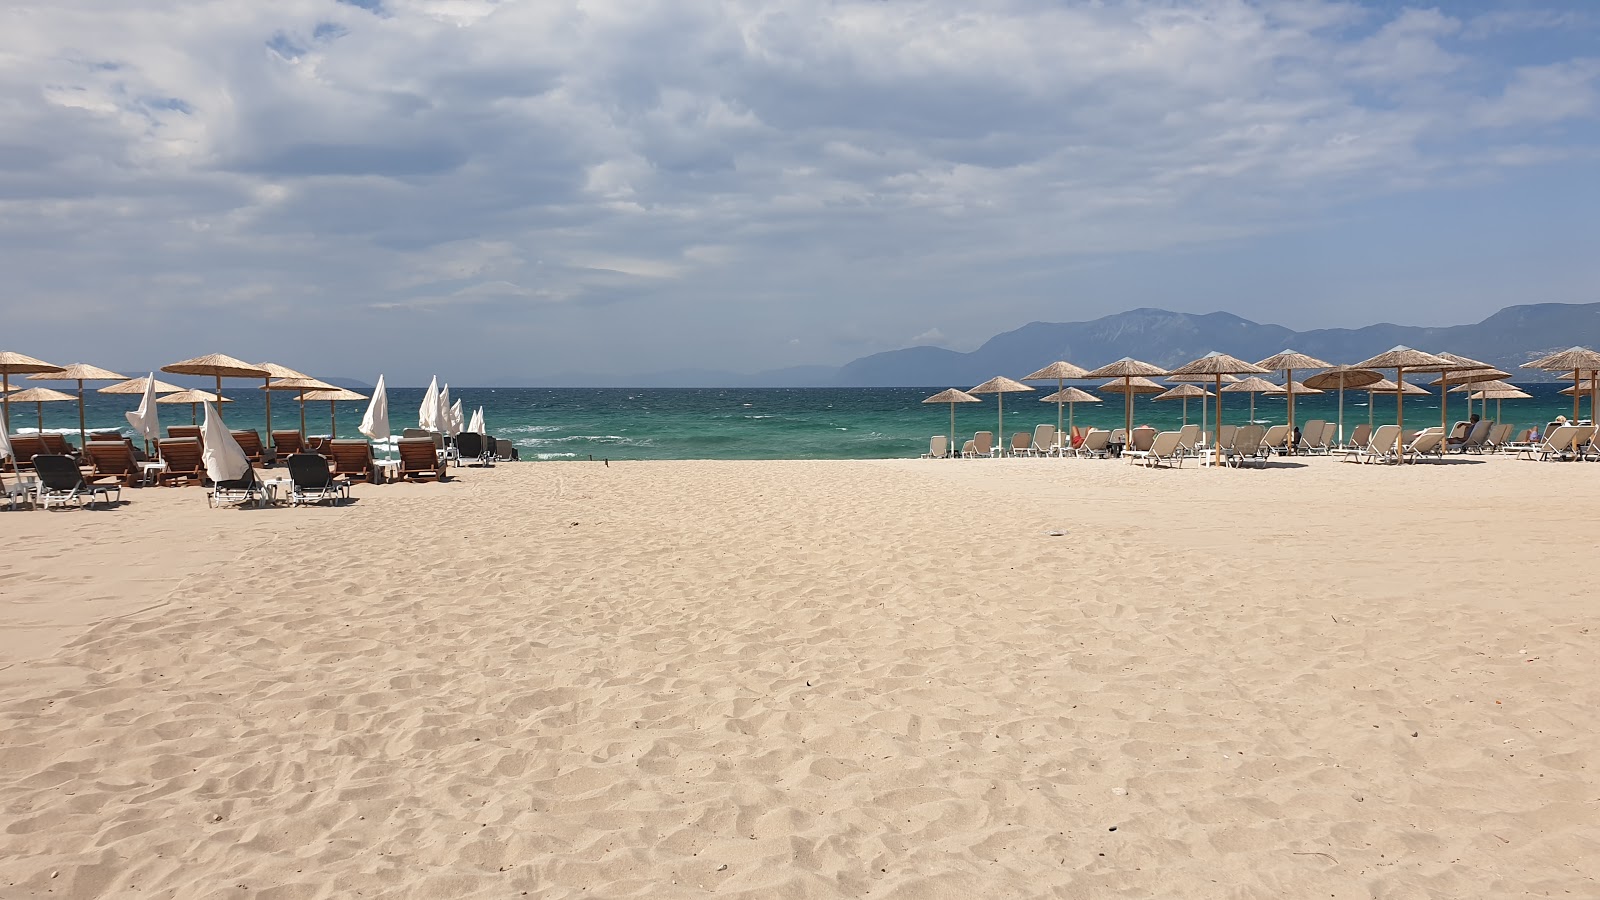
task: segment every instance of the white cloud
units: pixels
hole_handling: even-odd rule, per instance
[[[87,308],[112,295],[136,322],[205,308],[208,323],[243,342],[271,340],[270,310],[309,309],[358,325],[376,310],[466,308],[457,325],[479,347],[536,352],[550,370],[579,365],[601,347],[631,342],[653,367],[706,358],[734,368],[766,365],[754,348],[799,339],[837,354],[896,342],[907,321],[975,322],[971,298],[1010,289],[1000,306],[1024,319],[1050,317],[1060,291],[1025,279],[1077,269],[1112,254],[1159,252],[1287,229],[1347,202],[1585,155],[1584,138],[1522,131],[1580,122],[1596,114],[1596,61],[1559,57],[1511,69],[1496,54],[1497,35],[1577,26],[1564,14],[1532,9],[1461,19],[1428,7],[1388,11],[1320,0],[1180,0],[1067,6],[1035,0],[983,4],[792,0],[437,0],[129,1],[59,0],[0,9],[0,242],[19,325],[38,309]],[[185,355],[170,330],[151,326],[150,345]],[[676,347],[659,335],[685,321],[705,322]],[[409,349],[401,335],[369,354]]]

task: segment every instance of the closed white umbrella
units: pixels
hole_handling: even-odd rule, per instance
[[[14,454],[7,432],[8,428],[0,427],[0,463],[3,463],[8,458],[13,460],[14,472],[19,471],[15,465]]]
[[[419,409],[418,427],[432,432],[443,432],[444,428],[439,419],[439,392],[437,376],[433,376]]]
[[[202,428],[203,442],[202,460],[207,473],[213,482],[232,481],[243,478],[250,472],[252,467],[250,461],[219,415],[208,400],[204,405],[205,416]]]
[[[486,428],[483,415],[483,409],[481,406],[476,409],[466,430],[470,432],[482,435],[486,432]]]
[[[361,434],[376,442],[382,442],[387,446],[391,433],[388,415],[386,388],[384,378],[381,373],[368,406],[358,429]]]
[[[160,430],[157,401],[157,391],[158,383],[152,372],[146,380],[145,389],[138,410],[124,413],[132,428],[143,437],[147,444],[159,440]]]
[[[465,428],[465,424],[464,411],[460,400],[455,400],[450,409],[450,420],[452,437],[459,435]]]

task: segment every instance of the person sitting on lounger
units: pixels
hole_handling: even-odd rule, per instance
[[[1447,444],[1451,447],[1457,447],[1465,443],[1471,435],[1481,418],[1479,414],[1473,413],[1466,424],[1465,429],[1460,431],[1459,436],[1453,435],[1447,439]]]

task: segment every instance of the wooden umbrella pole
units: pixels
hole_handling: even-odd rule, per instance
[[[4,421],[0,422],[0,426],[3,426],[5,433],[9,434],[9,372],[0,372],[0,407],[3,407],[3,417]]]
[[[79,446],[80,450],[86,450],[86,435],[84,406],[83,383],[83,379],[78,379],[78,401],[80,416],[80,442]]]
[[[1058,378],[1058,390],[1057,392],[1058,398],[1057,402],[1058,406],[1058,417],[1057,432],[1058,442],[1062,427],[1062,409],[1063,403],[1059,396],[1063,388],[1063,378]]]
[[[997,434],[996,438],[997,446],[1001,448],[1002,454],[1007,445],[1005,435],[1003,428],[1003,402],[1004,390],[996,393],[998,407]]]
[[[1579,418],[1579,413],[1581,393],[1580,387],[1582,370],[1575,367],[1574,371],[1573,400],[1574,406],[1572,422],[1575,426]],[[1576,462],[1578,443],[1576,430],[1574,430],[1571,442],[1571,448]]]
[[[298,393],[299,406],[300,410],[300,433],[302,444],[303,445],[306,433],[305,418],[304,389],[301,389]]]
[[[947,456],[954,452],[955,448],[955,401],[950,402],[950,433],[949,444],[947,447]]]
[[[221,373],[215,373],[215,385],[216,389],[215,393],[217,410],[217,414],[220,420],[222,418],[221,409],[222,404],[221,383]]]
[[[1293,377],[1293,369],[1286,369],[1286,386],[1289,391],[1287,406],[1289,432],[1286,438],[1286,442],[1289,446],[1289,455],[1293,455],[1295,450],[1294,432],[1295,424],[1295,397]]]
[[[271,378],[270,375],[264,379],[265,407],[266,429],[266,440],[270,445],[272,428],[271,398],[272,392],[270,389]]]
[[[1342,372],[1340,376],[1339,389],[1338,426],[1338,441],[1341,446],[1344,442],[1343,419],[1344,407],[1344,376]]]
[[[1448,429],[1448,413],[1447,415],[1449,385],[1448,370],[1441,373],[1441,430],[1445,435],[1446,443],[1450,437]]]
[[[1403,375],[1404,367],[1397,367],[1396,387],[1397,407],[1397,431],[1395,448],[1398,463],[1404,464],[1403,396]]]
[[[36,405],[37,427],[37,432],[41,434],[43,433],[42,411],[43,402],[37,402]]]
[[[1182,398],[1182,423],[1185,428],[1187,424],[1187,396]]]
[[[1131,377],[1124,375],[1125,385],[1125,427],[1124,446],[1126,449],[1127,443],[1131,440],[1132,422],[1133,415],[1132,404]]]
[[[1222,448],[1220,442],[1220,428],[1222,421],[1222,405],[1220,372],[1215,377],[1216,408],[1213,426],[1215,431],[1213,449],[1213,466],[1220,468],[1222,461]]]
[[[330,439],[337,439],[337,427],[335,401],[330,400]]]

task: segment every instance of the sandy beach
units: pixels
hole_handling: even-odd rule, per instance
[[[61,898],[950,897],[1406,898],[1600,896],[1600,615],[1594,606],[1596,466],[1475,457],[1440,465],[1376,467],[1300,458],[1263,471],[1149,471],[1120,463],[1060,460],[530,463],[460,471],[444,485],[361,486],[344,509],[208,510],[200,489],[133,489],[115,511],[0,513],[0,896]]]

